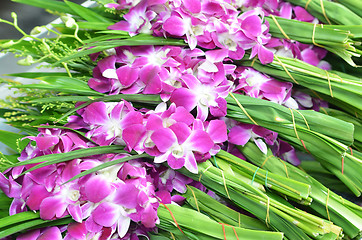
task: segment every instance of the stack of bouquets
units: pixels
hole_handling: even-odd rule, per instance
[[[362,229],[362,209],[359,205],[362,188],[362,137],[361,70],[362,10],[359,1],[302,0],[298,1],[266,0],[225,1],[221,0],[99,0],[91,7],[87,8],[69,1],[43,0],[13,0],[45,9],[61,18],[62,22],[34,28],[29,35],[19,28],[16,13],[12,14],[12,20],[0,20],[15,27],[25,36],[18,40],[0,40],[1,48],[20,57],[19,65],[40,65],[53,70],[8,74],[17,80],[1,79],[20,95],[2,102],[1,117],[19,130],[19,134],[0,130],[0,141],[9,146],[10,154],[1,154],[0,193],[0,239],[36,240],[47,239],[82,240],[131,239],[292,239],[359,239]],[[18,83],[19,78],[40,80],[32,84]],[[36,34],[46,31],[49,36],[42,38]]]

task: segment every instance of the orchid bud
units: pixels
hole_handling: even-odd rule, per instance
[[[2,44],[0,44],[0,48],[7,49],[5,48],[9,48],[15,44],[16,43],[12,40],[9,41]]]
[[[35,27],[31,30],[30,35],[36,35],[41,33],[44,28],[41,26],[37,26]]]
[[[11,12],[11,16],[13,19],[17,19],[17,14],[15,12]]]
[[[61,20],[65,23],[66,27],[70,28],[76,25],[76,23],[74,19],[68,16],[61,16]]]
[[[36,62],[34,61],[32,56],[30,55],[27,56],[27,57],[18,61],[17,64],[24,66],[29,66],[33,64],[34,63]]]

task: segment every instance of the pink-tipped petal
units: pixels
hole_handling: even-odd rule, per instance
[[[267,147],[265,143],[262,139],[255,139],[254,141],[256,145],[257,145],[260,150],[261,151],[265,154],[267,154]]]
[[[130,219],[131,218],[127,217],[121,215],[118,220],[117,229],[119,237],[122,238],[125,236],[128,231],[130,224]]]
[[[198,172],[197,163],[195,157],[192,153],[188,153],[190,154],[187,154],[186,158],[185,165],[184,165],[186,169],[190,171],[192,173],[197,174]]]

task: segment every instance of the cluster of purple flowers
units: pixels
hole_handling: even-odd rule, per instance
[[[68,240],[77,239],[137,239],[136,235],[144,235],[155,228],[158,222],[157,209],[160,203],[166,204],[183,202],[183,198],[177,194],[170,195],[174,190],[179,193],[183,193],[187,190],[185,184],[191,184],[192,180],[176,172],[161,165],[149,163],[146,159],[132,160],[109,167],[69,182],[67,181],[83,171],[96,167],[103,163],[126,157],[130,154],[102,154],[46,166],[20,176],[23,171],[35,166],[30,165],[15,167],[7,172],[8,178],[0,173],[0,189],[10,197],[14,199],[10,208],[10,215],[29,210],[40,212],[40,217],[45,220],[51,220],[61,218],[70,215],[75,222],[68,225],[68,231],[64,239]],[[38,137],[29,137],[36,142],[36,147],[29,143],[22,153],[19,161],[25,161],[32,158],[54,153],[62,153],[95,146],[95,144],[83,137],[69,130],[49,129],[41,129]],[[18,239],[63,239],[61,235],[62,228],[50,228],[43,231],[35,230],[19,236]]]
[[[274,54],[295,57],[326,69],[330,66],[322,60],[326,51],[303,44],[287,40],[274,39],[268,32],[268,23],[263,17],[270,14],[306,21],[317,21],[304,10],[276,0],[257,1],[253,0],[241,1],[193,0],[143,0],[139,1],[119,0],[118,3],[106,5],[118,10],[129,9],[123,20],[113,25],[111,29],[125,30],[134,35],[141,33],[151,33],[157,36],[184,38],[190,47],[158,46],[117,47],[107,56],[99,60],[88,83],[91,88],[99,92],[111,95],[120,94],[160,94],[162,101],[154,110],[134,108],[130,102],[95,102],[77,111],[78,115],[71,116],[66,127],[83,132],[85,137],[71,130],[42,128],[37,137],[28,137],[32,142],[23,151],[19,161],[25,161],[36,157],[98,146],[121,145],[129,152],[146,153],[154,159],[136,159],[97,171],[69,182],[76,175],[104,163],[126,157],[131,154],[106,154],[77,159],[48,166],[20,175],[35,165],[28,165],[10,169],[4,174],[0,174],[0,189],[14,199],[10,209],[10,215],[29,210],[39,211],[42,219],[51,220],[70,215],[75,222],[63,227],[54,227],[33,231],[19,236],[18,239],[62,239],[69,240],[82,239],[135,239],[155,229],[158,222],[157,211],[159,204],[181,203],[183,199],[180,195],[186,191],[186,184],[198,184],[174,170],[184,167],[193,174],[198,172],[197,163],[205,161],[222,149],[242,157],[234,146],[253,141],[264,154],[268,144],[273,150],[274,154],[294,163],[299,163],[292,146],[276,138],[278,134],[258,126],[238,123],[225,117],[227,110],[226,96],[231,92],[268,100],[296,109],[317,108],[321,104],[304,93],[292,91],[292,83],[280,82],[249,67],[237,67],[234,61],[242,59],[247,49],[252,59],[256,54],[262,63],[272,62]],[[167,162],[169,168],[161,164]],[[203,51],[195,46],[208,50]],[[97,59],[98,53],[92,59]]]

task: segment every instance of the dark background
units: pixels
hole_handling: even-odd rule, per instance
[[[11,17],[11,12],[17,13],[18,17],[18,24],[21,29],[28,33],[36,26],[45,25],[56,19],[58,17],[48,13],[43,9],[37,8],[32,6],[16,3],[9,0],[0,0],[0,18],[9,21],[13,22],[13,19]],[[9,25],[4,23],[0,23],[0,39],[15,39],[23,36],[13,27]],[[86,0],[71,0],[71,1],[80,4]]]

